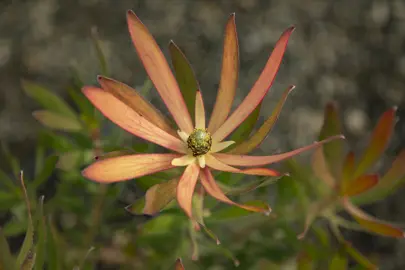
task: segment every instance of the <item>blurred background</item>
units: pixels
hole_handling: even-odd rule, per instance
[[[355,150],[363,147],[368,135],[380,114],[392,106],[398,106],[398,121],[392,141],[386,155],[392,158],[405,144],[405,123],[402,117],[405,113],[405,0],[282,0],[104,0],[0,0],[0,140],[10,145],[11,150],[27,167],[31,163],[40,126],[30,114],[39,106],[24,94],[20,80],[26,79],[43,85],[60,95],[66,97],[66,90],[72,83],[71,66],[76,68],[85,84],[96,84],[96,76],[100,73],[96,55],[91,39],[91,29],[97,29],[109,67],[109,76],[138,88],[143,85],[146,74],[135,52],[127,30],[125,11],[133,9],[154,36],[166,55],[168,42],[173,39],[188,57],[199,81],[210,111],[215,100],[220,74],[224,26],[230,13],[235,12],[240,51],[240,73],[236,104],[242,100],[260,73],[275,43],[284,29],[291,25],[296,26],[279,73],[261,111],[261,120],[267,118],[284,89],[292,83],[297,86],[287,102],[272,134],[261,147],[258,153],[286,150],[310,143],[316,139],[323,120],[323,108],[328,101],[336,101],[340,108],[346,134]],[[362,251],[368,254],[378,254],[382,263],[380,269],[402,269],[405,265],[405,241],[393,240],[361,233],[348,232],[347,238]],[[404,198],[399,191],[396,195],[366,209],[380,218],[399,222],[405,222]],[[156,93],[152,92],[149,96],[153,103],[162,105]]]

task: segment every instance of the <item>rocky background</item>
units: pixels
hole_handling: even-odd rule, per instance
[[[283,90],[290,84],[298,85],[286,105],[274,131],[261,150],[268,152],[280,149],[286,150],[315,140],[323,119],[323,108],[327,101],[336,100],[340,106],[347,134],[356,149],[364,146],[368,134],[381,112],[394,105],[399,106],[399,121],[396,128],[396,135],[387,154],[387,162],[405,143],[405,120],[400,117],[405,114],[405,0],[221,0],[0,0],[0,139],[12,145],[15,152],[29,160],[39,126],[30,115],[36,105],[25,96],[20,85],[20,79],[34,80],[65,96],[72,79],[70,68],[75,65],[86,83],[93,84],[99,71],[96,55],[91,42],[90,31],[96,26],[108,60],[110,75],[114,78],[134,86],[142,86],[145,74],[127,33],[125,14],[126,9],[133,9],[147,26],[167,54],[166,46],[171,38],[181,47],[193,65],[209,108],[215,99],[220,69],[224,25],[230,13],[235,11],[239,37],[241,67],[237,103],[241,101],[257,78],[281,32],[293,23],[297,28],[292,37],[280,72],[262,110],[262,118],[268,116]],[[405,265],[405,242],[357,234],[352,239],[366,253],[379,253],[385,265],[383,269],[402,269]],[[369,209],[377,216],[399,222],[405,222],[404,200],[400,193]],[[160,102],[156,94],[151,94],[152,102]]]

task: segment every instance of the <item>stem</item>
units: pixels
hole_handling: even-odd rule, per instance
[[[93,242],[96,235],[98,231],[99,224],[102,218],[103,208],[105,197],[108,189],[106,184],[100,184],[98,188],[98,192],[97,196],[94,201],[91,214],[91,222],[88,233],[87,232],[86,246],[90,246]],[[98,128],[91,131],[91,136],[93,143],[93,151],[95,157],[101,156],[103,152],[102,149],[102,145],[100,137],[100,131]]]

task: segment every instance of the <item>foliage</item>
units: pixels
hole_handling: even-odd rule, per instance
[[[95,160],[126,154],[149,152],[153,146],[134,138],[112,125],[98,113],[80,91],[83,84],[75,71],[75,84],[68,89],[70,103],[55,94],[50,90],[33,82],[24,81],[22,85],[26,93],[42,107],[32,115],[45,127],[38,138],[34,168],[22,168],[18,159],[3,144],[4,170],[0,170],[0,269],[95,269],[99,265],[129,269],[207,269],[215,264],[225,269],[240,265],[245,269],[281,269],[286,265],[292,265],[298,269],[347,269],[353,263],[358,265],[356,269],[375,269],[377,261],[368,259],[343,238],[340,229],[359,230],[397,238],[405,236],[400,228],[366,214],[360,207],[383,199],[397,190],[405,180],[405,151],[401,151],[388,170],[380,177],[378,172],[370,172],[383,153],[392,135],[395,121],[395,108],[389,109],[382,115],[373,132],[369,143],[360,159],[356,160],[354,152],[345,153],[345,143],[338,139],[314,151],[311,165],[294,159],[282,163],[289,175],[251,178],[243,184],[244,176],[223,172],[215,175],[224,193],[250,205],[262,206],[264,201],[275,198],[276,203],[271,216],[262,216],[234,206],[223,205],[205,195],[202,188],[193,196],[193,206],[196,219],[202,226],[202,231],[196,231],[194,225],[177,206],[174,197],[179,172],[175,169],[130,181],[107,185],[97,184],[84,179],[80,171]],[[278,117],[285,101],[293,86],[287,88],[271,116],[254,132],[254,127],[260,124],[258,107],[231,136],[237,144],[228,152],[241,154],[252,150],[264,141]],[[194,107],[194,92],[198,86],[188,61],[178,47],[172,41],[169,46],[173,65],[189,110]],[[324,122],[319,139],[343,133],[337,108],[333,103],[326,105]],[[100,63],[100,69],[105,76],[108,70],[101,43],[94,37],[94,43]],[[135,95],[124,85],[118,98],[129,99]],[[353,217],[354,221],[341,216],[345,210]],[[328,224],[315,222],[319,217],[326,219]],[[304,233],[296,229],[304,224]],[[142,89],[144,97],[150,89]]]

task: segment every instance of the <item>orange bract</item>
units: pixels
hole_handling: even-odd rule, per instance
[[[227,198],[213,178],[211,171],[216,170],[252,175],[277,176],[281,174],[271,169],[257,167],[281,161],[321,145],[332,140],[344,138],[340,136],[334,136],[287,153],[270,156],[253,156],[216,153],[225,149],[235,142],[223,140],[239,126],[256,108],[260,104],[272,85],[282,60],[290,36],[295,27],[288,28],[281,36],[259,78],[247,96],[232,114],[228,118],[235,93],[238,75],[238,44],[234,13],[228,21],[225,32],[224,52],[220,85],[216,103],[207,130],[203,98],[200,90],[196,88],[195,105],[195,127],[192,120],[182,94],[165,58],[151,34],[134,13],[129,11],[127,17],[129,31],[136,50],[151,80],[164,102],[178,127],[177,136],[173,131],[169,123],[158,110],[142,98],[134,89],[108,78],[99,77],[101,88],[89,86],[83,88],[84,94],[107,118],[125,130],[139,137],[164,147],[175,152],[174,154],[142,154],[108,158],[95,162],[83,171],[83,175],[91,180],[106,183],[128,180],[152,173],[169,169],[175,166],[186,166],[185,170],[178,181],[176,194],[179,205],[191,219],[192,217],[192,198],[197,181],[199,178],[205,191],[213,197],[223,202],[256,212],[269,213],[270,207],[257,207],[238,204]],[[273,118],[252,145],[257,146],[256,141],[261,142],[276,120],[286,97],[292,88],[290,86],[274,113]],[[202,146],[209,150],[196,155],[189,150]],[[240,169],[232,166],[246,166],[255,168]],[[211,141],[205,146],[201,136]],[[148,203],[148,213],[155,211]],[[183,57],[182,53],[176,52],[176,57]],[[165,201],[169,201],[166,195]]]

